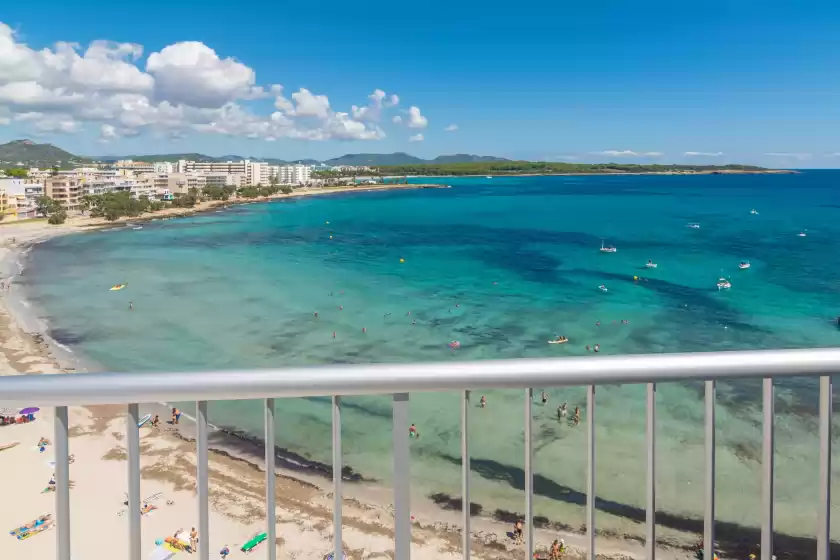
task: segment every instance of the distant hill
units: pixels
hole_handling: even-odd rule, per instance
[[[50,144],[39,144],[27,139],[21,139],[0,145],[0,166],[46,167],[51,167],[55,165],[64,166],[74,163],[82,163],[84,159]]]
[[[504,159],[488,156],[480,156],[465,154],[460,154],[439,156],[432,160],[425,160],[400,151],[392,154],[346,154],[340,157],[324,161],[325,164],[335,166],[379,166],[455,163],[491,162],[508,161]]]

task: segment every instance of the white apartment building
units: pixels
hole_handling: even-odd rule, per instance
[[[245,174],[231,174],[209,173],[207,174],[203,174],[206,186],[220,186],[218,187],[230,186],[238,188],[249,185]]]
[[[187,194],[191,188],[201,189],[207,184],[207,180],[206,176],[195,173],[174,173],[170,174],[160,174],[155,176],[152,181],[151,186],[154,191],[159,192],[165,190],[173,194]]]
[[[159,174],[168,174],[176,172],[176,164],[169,162],[155,162],[153,165],[154,169],[154,173]]]
[[[279,166],[278,171],[278,183],[286,185],[303,184],[309,183],[311,178],[311,167],[304,165],[290,165],[286,166]]]
[[[216,174],[220,173],[233,174],[248,174],[248,167],[251,160],[245,160],[221,162],[200,162],[184,160],[179,160],[175,171],[178,173],[212,173]]]
[[[153,163],[143,162],[136,162],[132,160],[120,160],[114,163],[113,167],[119,171],[134,173],[155,173],[155,167]]]

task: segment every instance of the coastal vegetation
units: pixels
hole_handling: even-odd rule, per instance
[[[37,213],[45,217],[47,217],[48,223],[55,225],[61,224],[65,222],[67,218],[67,212],[59,202],[51,198],[43,196],[36,200]]]
[[[423,175],[427,176],[444,175],[464,176],[469,175],[524,175],[577,174],[677,173],[705,173],[741,171],[764,171],[762,167],[735,164],[718,166],[710,165],[675,165],[600,163],[594,164],[551,162],[509,161],[454,163],[438,164],[417,164],[386,166],[379,167],[378,172],[382,175]]]
[[[9,168],[4,170],[5,176],[13,178],[24,178],[28,177],[28,170],[24,168],[18,167]]]
[[[81,211],[90,210],[90,217],[101,217],[109,221],[114,221],[122,217],[137,217],[144,213],[157,211],[165,207],[164,203],[150,200],[144,196],[137,198],[132,197],[128,191],[108,193],[98,195],[85,195],[80,202]]]

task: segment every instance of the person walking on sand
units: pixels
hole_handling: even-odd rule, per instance
[[[172,410],[172,424],[174,425],[178,425],[180,419],[181,413],[178,409],[173,407]]]
[[[190,542],[190,546],[193,551],[197,550],[198,541],[199,539],[199,535],[195,528],[193,527],[191,531],[189,536]]]
[[[227,544],[220,550],[220,557],[224,560],[225,560],[230,553],[230,550]]]

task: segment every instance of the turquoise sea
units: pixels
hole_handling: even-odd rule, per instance
[[[99,368],[115,372],[296,366],[311,364],[453,360],[587,355],[586,345],[600,344],[602,354],[830,346],[840,344],[840,330],[832,323],[840,311],[840,172],[808,171],[797,175],[448,178],[435,180],[453,188],[334,195],[236,207],[217,213],[53,239],[32,250],[23,279],[27,298],[51,327],[50,335]],[[644,510],[644,387],[624,386],[600,388],[597,426],[599,527],[639,534]],[[699,528],[702,515],[703,464],[702,385],[666,384],[658,392],[658,498],[662,527]],[[798,379],[778,383],[776,523],[779,532],[806,537],[815,535],[817,487],[816,380]],[[760,382],[720,383],[718,407],[718,519],[735,529],[758,526],[760,517]],[[535,404],[536,513],[575,527],[582,525],[585,484],[585,429],[556,422],[557,405],[585,406],[584,389],[548,390],[548,405]],[[487,391],[488,409],[474,411],[471,430],[474,500],[489,510],[523,511],[523,392]],[[414,494],[459,493],[459,408],[456,394],[413,394],[410,417],[424,436],[412,443],[412,477]],[[390,475],[390,401],[383,397],[346,398],[344,418],[344,460],[358,473],[388,482]],[[277,432],[279,445],[317,461],[330,461],[330,410],[328,397],[280,401]],[[252,402],[211,403],[210,421],[260,434],[262,417]],[[556,333],[570,337],[568,345],[546,345]],[[717,290],[719,276],[731,277],[732,290]],[[602,240],[619,248],[616,254],[599,253]],[[127,281],[128,289],[110,293],[109,286]],[[739,271],[738,262],[749,259],[752,268]],[[833,530],[840,531],[840,515],[833,515]],[[659,268],[644,268],[650,258]]]

